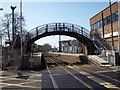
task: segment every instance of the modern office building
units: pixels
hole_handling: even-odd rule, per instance
[[[118,50],[118,2],[113,2],[115,3],[111,4],[103,10],[102,11],[98,13],[94,16],[91,18],[90,19],[91,33],[92,34],[99,33],[100,36],[108,41],[110,45],[111,44],[114,48],[114,49]]]

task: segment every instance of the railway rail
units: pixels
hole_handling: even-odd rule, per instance
[[[53,86],[53,88],[58,89],[56,90],[63,88],[67,88],[71,89],[72,88],[79,89],[83,88],[81,89],[96,90],[109,90],[114,88],[115,90],[119,90],[120,85],[120,81],[116,79],[114,79],[108,76],[94,72],[86,68],[84,69],[79,67],[75,65],[70,66],[70,65],[65,64],[60,58],[54,57],[47,57],[51,62],[55,64],[55,66],[60,67],[58,68],[60,69],[55,71],[51,69],[50,64],[49,66],[47,62],[46,61],[47,70],[51,79]]]

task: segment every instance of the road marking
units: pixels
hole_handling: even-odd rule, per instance
[[[110,72],[115,72],[116,73],[120,70],[108,70],[104,71],[98,71],[95,73],[99,73]]]
[[[107,88],[119,88],[120,90],[120,88],[116,86],[111,84],[112,83],[106,82],[104,83],[99,83],[102,85],[106,87]]]
[[[43,80],[33,80],[29,82],[18,83],[21,85],[24,84],[28,84],[37,82],[41,82]]]
[[[55,89],[58,89],[58,87],[54,78],[53,78],[51,73],[47,65],[48,64],[46,64],[49,75],[52,81],[53,85]]]
[[[15,84],[5,83],[3,83],[7,85],[4,87],[13,86],[17,86],[23,88],[31,88],[40,89],[41,87],[32,86],[26,85]]]
[[[108,76],[106,76],[102,74],[93,72],[94,71],[89,71],[90,70],[86,69],[88,71],[94,73],[107,78],[115,81],[120,83],[120,81],[112,78]]]
[[[94,90],[91,86],[85,83],[76,76],[70,72],[66,69],[61,66],[57,63],[56,64],[62,68],[68,73],[81,83],[84,84],[84,85],[92,90]]]
[[[38,83],[41,82],[42,80],[34,80],[29,78],[26,80],[26,79],[16,78],[18,75],[11,75],[11,76],[0,76],[1,79],[0,79],[0,81],[2,81],[0,84],[1,84],[0,88],[9,88],[8,86],[13,86],[14,87],[14,86],[18,86],[18,89],[20,86],[21,88],[34,88],[34,89],[40,89],[41,87],[37,87],[33,85],[33,86],[30,86],[26,84]],[[3,82],[3,81],[6,81],[7,82],[7,81],[12,81],[13,80],[17,81],[18,80],[19,80],[17,83],[12,83],[12,82],[8,83]],[[36,74],[30,74],[33,75],[32,78],[40,76],[41,77],[41,74],[38,75]],[[22,81],[22,83],[19,82],[19,81]],[[10,87],[11,88],[11,87]]]
[[[93,90],[95,89],[91,89],[93,88],[89,85],[85,83],[73,74],[67,70],[65,69],[63,69],[67,72],[80,82],[84,84],[84,85],[92,90]]]
[[[51,74],[54,76],[60,76],[62,74]]]
[[[85,75],[87,77],[100,84],[100,85],[103,85],[104,87],[106,87],[106,88],[119,88],[120,89],[119,87],[117,87],[116,85],[113,85],[114,84],[104,81],[104,80],[100,79],[90,74],[87,72],[85,73],[84,71],[81,70],[82,71],[82,73],[76,70],[75,70],[76,67],[77,69],[80,69],[78,66],[75,66],[75,65],[72,67],[72,69],[74,69],[76,72],[79,72],[80,74]],[[71,68],[71,66],[69,66]],[[75,68],[73,68],[74,66]],[[87,75],[89,75],[88,77]],[[84,72],[84,73],[83,73]]]

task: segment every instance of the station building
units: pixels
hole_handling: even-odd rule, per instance
[[[94,33],[98,32],[102,38],[106,39],[109,43],[110,44],[112,45],[112,30],[113,32],[113,41],[114,49],[118,50],[118,42],[119,44],[118,39],[118,2],[114,2],[111,6],[106,7],[105,9],[101,11],[91,18],[90,19],[91,34],[96,34]],[[111,29],[111,17],[112,19],[112,28],[114,29]]]

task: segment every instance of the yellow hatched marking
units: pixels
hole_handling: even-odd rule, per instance
[[[7,80],[18,80],[27,81],[25,79],[15,78],[11,78]]]
[[[3,78],[8,78],[6,77],[1,76],[0,78],[2,79]]]
[[[5,83],[3,83],[7,86],[16,86],[23,87],[23,85],[17,84]]]
[[[39,74],[31,74],[30,76],[32,77],[36,76],[40,76],[41,77],[43,75]]]
[[[105,71],[98,71],[95,73],[99,73],[110,72],[116,72],[120,70],[107,70]]]
[[[120,88],[115,85],[112,84],[108,82],[103,82],[105,83],[98,83],[100,84],[107,88],[116,88],[120,89]],[[93,76],[88,73],[87,73],[83,71],[78,73],[85,75],[90,75],[86,77],[93,79],[91,78],[97,78]],[[76,66],[74,66],[77,68],[80,68]],[[71,67],[70,66],[70,68],[71,68]],[[104,71],[103,70],[103,72],[104,72]],[[98,79],[99,79],[99,78],[98,77]]]
[[[27,88],[39,88],[40,90],[41,87],[32,86],[26,85],[16,84],[4,83],[5,84],[7,85],[5,86],[16,86],[24,88],[26,87]]]
[[[91,75],[89,73],[82,71],[78,73],[85,75]]]
[[[120,88],[114,85],[109,85],[111,86],[105,86],[108,88]]]
[[[0,83],[0,87],[5,87],[6,85],[6,83]]]
[[[86,76],[89,78],[96,78],[93,76]]]
[[[20,85],[24,84],[28,84],[37,82],[41,82],[43,80],[34,80],[30,82],[27,82],[19,83]]]
[[[58,76],[62,74],[60,74],[53,74],[51,75]]]
[[[102,85],[106,87],[107,88],[119,88],[120,90],[120,88],[115,85],[111,85],[113,84],[106,82],[104,83],[99,83]]]
[[[8,78],[10,79],[6,78],[7,79],[1,81],[5,81],[14,80],[26,81],[27,80],[15,78]]]

